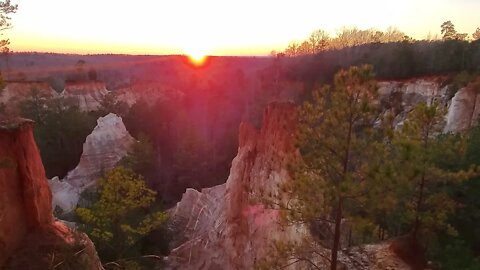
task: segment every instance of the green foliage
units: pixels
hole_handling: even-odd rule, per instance
[[[40,96],[38,91],[33,90],[30,98],[20,104],[21,112],[22,117],[29,118],[35,121],[34,136],[39,147],[46,173],[49,178],[56,176],[63,177],[66,173],[77,165],[82,152],[85,139],[91,132],[95,126],[96,122],[96,117],[80,110],[77,106],[72,105],[72,103],[62,98],[47,99]]]
[[[276,204],[280,209],[286,210],[284,216],[289,224],[297,222],[312,224],[322,222],[335,227],[333,243],[322,243],[332,250],[331,262],[335,262],[335,257],[341,232],[339,225],[345,217],[352,226],[351,243],[358,244],[410,233],[428,252],[440,247],[446,247],[445,241],[459,234],[452,216],[459,204],[450,190],[452,186],[461,185],[477,174],[475,167],[462,166],[467,146],[463,135],[441,134],[444,126],[445,109],[437,104],[420,104],[411,111],[401,127],[394,132],[392,125],[392,115],[381,113],[377,99],[377,89],[370,66],[342,71],[335,76],[334,85],[314,92],[312,101],[306,103],[299,109],[299,123],[298,144],[303,160],[293,166],[294,179],[281,188],[283,195],[289,198],[288,202]],[[289,255],[295,255],[295,243],[280,243],[274,254],[288,251]],[[464,219],[475,212],[476,202],[469,201],[461,208],[466,208]],[[449,248],[460,250],[466,244],[456,245]],[[472,149],[469,155],[477,155],[478,151]],[[452,264],[456,261],[451,258],[445,264]],[[265,266],[274,262],[267,260]],[[473,259],[468,264],[476,265]],[[477,198],[472,194],[469,198]],[[289,261],[283,261],[284,266]]]
[[[471,42],[459,40],[452,40],[442,41],[437,40],[433,41],[402,41],[391,43],[369,43],[352,47],[347,47],[336,50],[325,50],[313,56],[305,56],[292,59],[287,59],[286,76],[293,78],[299,78],[308,85],[316,85],[333,81],[333,75],[341,68],[345,69],[351,66],[366,64],[374,66],[377,79],[385,80],[398,79],[405,79],[415,77],[452,74],[464,71],[471,73],[480,72],[480,42]]]
[[[238,123],[231,114],[237,114],[241,111],[234,102],[225,105],[220,101],[225,98],[220,96],[224,94],[224,89],[219,87],[212,88],[207,91],[192,92],[181,98],[168,100],[158,99],[154,104],[146,102],[142,99],[133,104],[127,114],[123,119],[127,129],[137,140],[144,134],[150,138],[155,154],[155,162],[156,166],[152,166],[152,171],[144,174],[147,183],[160,193],[165,203],[175,203],[188,187],[193,188],[202,188],[206,186],[212,186],[224,182],[228,174],[231,162],[236,153],[238,133]]]
[[[122,117],[126,116],[129,111],[130,107],[129,106],[126,102],[117,100],[116,96],[112,93],[107,93],[100,102],[101,108],[100,110],[100,114],[105,115],[109,113],[114,113]]]
[[[294,167],[294,179],[284,187],[285,194],[291,196],[288,204],[280,206],[288,211],[286,217],[289,222],[310,222],[321,219],[335,227],[333,244],[331,261],[333,266],[336,262],[336,254],[339,248],[342,221],[346,216],[352,221],[358,221],[358,228],[353,232],[359,234],[353,239],[368,240],[374,227],[369,219],[367,206],[380,195],[382,189],[389,187],[388,178],[381,177],[385,153],[384,141],[389,133],[388,129],[376,126],[379,122],[383,123],[378,105],[375,101],[377,97],[377,87],[371,66],[363,66],[341,71],[335,76],[334,86],[315,91],[311,102],[307,102],[299,109],[299,122],[298,143],[303,161]]]
[[[470,246],[464,241],[454,238],[450,238],[446,238],[446,242],[439,245],[434,245],[434,247],[438,249],[429,252],[432,258],[440,269],[449,270],[455,270],[459,269],[466,270],[473,270],[480,269],[480,256],[474,254],[474,252]]]
[[[99,250],[100,256],[105,260],[117,260],[138,255],[138,250],[134,250],[135,246],[147,235],[154,230],[160,227],[166,221],[167,217],[165,213],[158,211],[151,212],[155,200],[156,192],[147,188],[142,177],[134,173],[132,170],[121,167],[117,167],[105,173],[104,177],[99,180],[99,199],[89,208],[77,208],[76,212],[79,217],[86,225],[87,232],[94,242]]]
[[[138,137],[138,139],[132,146],[130,150],[120,163],[123,166],[131,169],[135,172],[141,175],[144,175],[150,172],[153,168],[155,155],[152,143],[149,137],[142,133]]]
[[[450,197],[455,203],[455,214],[449,216],[448,222],[456,229],[457,235],[451,235],[444,233],[439,233],[430,246],[429,256],[443,269],[479,269],[480,256],[477,249],[480,245],[480,229],[478,225],[480,222],[480,179],[477,175],[467,181],[456,183],[452,183],[448,185],[447,191]],[[468,169],[472,166],[476,166],[480,165],[480,127],[474,127],[465,134],[465,153],[464,158],[459,158],[445,162],[436,162],[442,169],[449,170]]]
[[[394,142],[395,148],[395,166],[396,172],[395,176],[400,183],[396,191],[398,207],[397,211],[402,214],[402,222],[406,223],[415,240],[426,243],[439,232],[444,232],[452,236],[457,233],[450,223],[448,219],[455,209],[455,202],[447,192],[447,188],[450,183],[459,183],[475,175],[475,170],[462,171],[454,168],[442,169],[438,163],[439,159],[448,164],[450,160],[455,160],[462,157],[465,149],[463,139],[459,136],[447,135],[439,136],[443,128],[445,110],[436,103],[429,105],[421,103],[409,114],[400,131],[396,134]]]

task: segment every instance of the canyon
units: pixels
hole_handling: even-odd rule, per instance
[[[263,196],[278,194],[280,186],[289,181],[288,164],[300,156],[294,145],[294,136],[296,124],[295,103],[276,101],[266,108],[260,130],[247,123],[240,123],[238,152],[232,163],[229,176],[224,184],[198,190],[188,188],[179,202],[170,211],[170,226],[175,236],[171,244],[172,251],[167,260],[169,269],[251,269],[257,261],[269,254],[272,241],[280,239],[287,241],[299,241],[312,236],[305,226],[281,226],[279,212],[266,206],[262,201]],[[20,224],[17,234],[10,234],[7,223],[1,223],[0,232],[4,232],[6,241],[0,245],[0,254],[11,254],[30,231],[29,227],[53,226],[56,235],[69,234],[69,230],[53,220],[52,205],[64,212],[71,212],[79,202],[80,193],[93,186],[104,170],[114,167],[127,153],[134,140],[124,126],[121,118],[113,113],[97,120],[97,126],[86,139],[78,166],[63,179],[55,178],[49,181],[49,188],[45,178],[31,187],[21,179],[15,183],[1,182],[2,190],[13,190],[1,198],[8,198],[9,204],[16,203],[4,215]],[[480,85],[474,82],[458,90],[450,101],[447,96],[448,88],[443,82],[443,78],[419,78],[402,81],[379,81],[380,99],[397,112],[395,122],[399,125],[418,102],[439,102],[447,109],[445,132],[460,132],[474,125],[480,114],[478,93]],[[407,265],[390,250],[388,242],[354,248],[340,254],[340,261],[349,269],[410,269]],[[0,143],[5,143],[6,152],[1,155],[12,156],[14,160],[23,160],[16,156],[23,151],[37,152],[29,162],[28,170],[35,170],[35,175],[42,175],[41,161],[31,134],[32,122],[4,123]],[[101,96],[109,92],[103,84],[95,82],[91,84],[94,90],[83,91],[83,86],[69,85],[61,95],[76,99],[83,110],[94,110],[98,108]],[[119,99],[130,104],[155,92],[154,87],[138,94],[134,87],[121,89],[118,93]],[[1,93],[4,100],[20,100],[23,94],[14,95],[10,89]],[[36,189],[32,201],[25,202],[22,192],[31,192]],[[14,173],[2,168],[3,178],[14,177]],[[152,98],[163,99],[165,95],[156,93]],[[45,87],[45,96],[51,95],[50,89]],[[22,138],[14,144],[11,136]],[[0,201],[0,207],[5,207],[7,201]],[[53,200],[50,194],[50,188],[53,193]],[[19,149],[27,146],[27,150]],[[18,130],[13,133],[9,130]]]

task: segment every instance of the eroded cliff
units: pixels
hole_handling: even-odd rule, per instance
[[[478,120],[480,113],[480,80],[474,81],[457,91],[450,101],[448,94],[450,85],[445,83],[447,78],[437,77],[431,78],[420,78],[403,81],[385,81],[379,82],[379,91],[382,103],[389,108],[393,108],[396,114],[396,123],[400,125],[408,113],[412,110],[414,106],[420,102],[424,102],[430,104],[433,102],[438,102],[447,109],[445,132],[459,132],[465,130],[478,124]]]
[[[48,262],[52,263],[51,252],[55,253],[58,247],[64,247],[68,248],[77,245],[85,250],[79,253],[77,264],[82,260],[88,261],[85,269],[101,269],[101,265],[96,254],[94,246],[86,236],[72,231],[63,224],[54,220],[51,206],[52,198],[39,152],[33,137],[32,121],[21,119],[0,121],[0,268],[11,269],[49,269]],[[77,234],[81,241],[72,240]],[[51,241],[40,241],[44,239],[51,239]],[[49,237],[52,235],[58,236],[55,238]]]
[[[62,97],[67,98],[71,100],[83,111],[92,111],[96,110],[101,106],[101,102],[106,94],[109,92],[106,88],[105,83],[100,81],[82,81],[78,82],[74,81],[66,81],[65,84],[65,88],[61,94]]]
[[[0,179],[0,265],[4,262],[21,243],[28,232],[46,225],[53,221],[53,217],[51,211],[51,194],[47,182],[39,153],[33,137],[32,126],[32,122],[24,119],[18,119],[0,123],[0,156],[1,160]]]
[[[269,106],[264,115],[263,128],[259,131],[248,124],[243,123],[240,128],[239,144],[238,153],[233,161],[229,176],[226,183],[212,188],[204,189],[200,192],[190,189],[185,194],[172,212],[172,221],[182,237],[174,244],[178,245],[172,252],[169,258],[172,266],[181,269],[252,269],[256,260],[263,257],[268,251],[270,242],[276,239],[293,240],[303,236],[302,228],[281,228],[278,222],[279,217],[277,211],[265,208],[262,204],[255,202],[260,194],[278,191],[278,185],[283,183],[289,179],[287,165],[297,154],[292,139],[294,135],[296,122],[294,105],[289,103],[276,103]]]
[[[58,96],[57,92],[51,88],[47,82],[38,81],[7,81],[4,88],[0,90],[0,103],[3,103],[5,107],[5,113],[9,115],[19,115],[20,111],[19,106],[21,102],[31,98],[35,96],[38,98],[53,98]]]
[[[451,104],[448,111],[446,124],[445,131],[449,132],[450,131],[455,132],[467,129],[471,127],[475,126],[479,124],[478,122],[480,113],[480,78],[478,80],[470,83],[466,86],[462,88],[457,91],[452,99]]]
[[[110,112],[107,116],[97,119],[97,125],[89,136],[88,135],[83,146],[83,151],[79,163],[75,169],[69,172],[65,178],[61,180],[56,177],[49,181],[53,194],[53,206],[58,207],[65,212],[70,212],[76,207],[81,193],[86,189],[94,185],[103,172],[114,167],[127,153],[134,140],[127,131],[122,121],[122,118]]]

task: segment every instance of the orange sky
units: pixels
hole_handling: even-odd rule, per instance
[[[81,1],[63,0],[12,0],[20,5],[17,14],[12,15],[13,28],[5,32],[5,36],[11,39],[11,49],[15,51],[39,51],[81,53],[171,54],[256,55],[266,55],[272,50],[283,49],[291,40],[300,40],[316,29],[321,28],[333,33],[343,26],[356,26],[363,29],[373,27],[382,30],[392,25],[416,38],[424,38],[429,33],[439,33],[441,23],[451,19],[459,32],[473,33],[476,27],[480,27],[480,0],[405,0],[401,1],[377,0],[337,0],[333,1],[313,0],[284,1],[280,0],[244,0],[240,1],[222,0],[174,0],[170,1],[152,0],[138,0],[134,1],[118,0],[85,0]]]

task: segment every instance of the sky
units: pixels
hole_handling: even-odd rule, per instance
[[[455,25],[458,32],[472,34],[480,24],[480,0],[290,0],[143,0],[11,0],[19,6],[17,13],[12,15],[12,29],[4,31],[4,37],[10,38],[12,51],[29,51],[71,53],[178,54],[241,55],[267,55],[273,50],[281,50],[287,46],[290,41],[305,39],[314,29],[323,29],[334,35],[341,27],[376,28],[381,30],[394,26],[418,39],[425,38],[429,33],[435,34],[440,32],[440,26],[444,21],[451,20]]]

